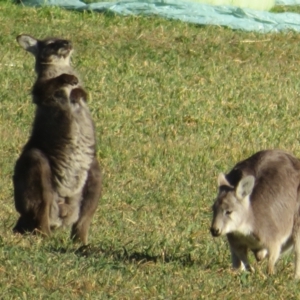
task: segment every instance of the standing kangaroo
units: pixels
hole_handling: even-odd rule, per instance
[[[15,232],[23,233],[37,231],[47,235],[51,235],[51,229],[62,226],[72,226],[71,239],[80,240],[83,244],[87,244],[88,230],[93,216],[96,210],[101,193],[101,171],[96,157],[94,125],[86,101],[86,94],[70,63],[70,59],[72,52],[72,45],[70,41],[53,38],[42,40],[38,40],[28,35],[19,35],[16,40],[27,51],[35,55],[35,70],[37,74],[37,78],[32,90],[33,102],[37,105],[31,135],[15,165],[13,178],[15,206],[20,216],[14,228]]]
[[[268,256],[268,273],[273,275],[275,264],[281,253],[294,246],[295,256],[295,278],[300,278],[300,231],[299,210],[300,200],[299,196],[300,186],[300,161],[290,154],[279,150],[265,150],[257,153],[245,160],[240,162],[226,175],[220,174],[218,180],[219,192],[213,207],[213,218],[211,228],[212,236],[226,235],[230,246],[233,268],[252,270],[247,257],[247,251],[251,249],[258,261]]]

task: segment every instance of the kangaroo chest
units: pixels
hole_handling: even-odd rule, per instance
[[[264,246],[263,245],[257,236],[252,233],[247,234],[247,235],[236,232],[228,234],[228,238],[236,245],[245,246],[250,249],[252,250],[256,249],[260,249]]]
[[[54,178],[56,189],[60,197],[71,197],[81,192],[87,178],[89,169],[95,154],[95,141],[93,125],[89,111],[86,107],[83,108],[75,107],[73,108],[73,116],[70,128],[70,135],[64,146],[64,155],[61,156],[58,163]]]

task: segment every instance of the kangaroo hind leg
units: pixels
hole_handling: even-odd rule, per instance
[[[13,177],[14,191],[14,197],[16,210],[21,214],[14,229],[15,232],[23,233],[37,231],[45,235],[50,235],[51,231],[50,232],[49,217],[50,207],[53,200],[53,190],[51,180],[51,170],[48,160],[40,150],[36,149],[31,149],[22,153],[16,164]]]
[[[75,241],[80,240],[83,244],[87,244],[88,234],[88,230],[93,216],[96,210],[101,193],[102,180],[101,179],[101,172],[98,161],[94,157],[94,160],[88,173],[88,177],[84,187],[82,196],[83,198],[81,204],[79,215],[77,222],[73,224],[71,232],[71,238]]]

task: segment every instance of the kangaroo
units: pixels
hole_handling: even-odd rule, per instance
[[[87,244],[88,232],[92,218],[96,210],[101,193],[101,173],[99,164],[96,157],[94,125],[86,102],[87,94],[83,88],[80,80],[70,64],[70,59],[73,49],[70,41],[54,38],[40,40],[28,35],[21,35],[16,38],[22,48],[34,55],[37,78],[32,90],[33,103],[36,105],[36,109],[30,137],[15,165],[13,178],[15,207],[20,216],[14,228],[15,232],[23,233],[28,232],[40,232],[48,237],[53,229],[62,226],[72,226],[71,239]]]
[[[247,255],[248,250],[252,250],[258,262],[268,256],[268,274],[274,274],[274,266],[280,255],[293,246],[295,254],[295,278],[300,278],[300,226],[299,215],[300,161],[292,155],[280,150],[264,150],[257,153],[243,161],[239,162],[227,175],[220,174],[218,178],[219,191],[213,206],[213,217],[210,231],[214,237],[227,235],[230,248],[233,268],[239,268],[254,271],[249,263]]]

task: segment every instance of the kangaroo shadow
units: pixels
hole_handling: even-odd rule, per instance
[[[117,249],[110,247],[105,248],[101,246],[89,245],[85,245],[87,246],[82,246],[74,250],[74,249],[59,247],[51,247],[49,252],[54,252],[64,254],[69,253],[73,253],[79,257],[91,258],[96,257],[104,257],[112,259],[116,262],[123,262],[141,265],[141,264],[145,264],[150,262],[155,263],[170,263],[175,262],[180,264],[183,266],[192,266],[195,262],[192,258],[190,253],[179,255],[175,255],[164,252],[158,255],[149,254],[147,250],[139,252],[137,251],[129,251],[124,247]]]

